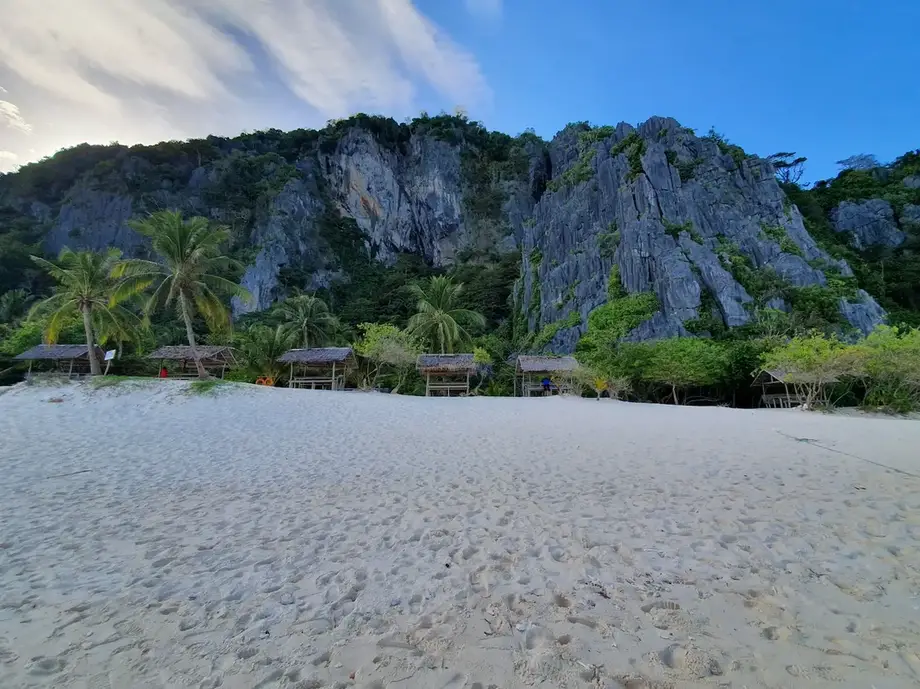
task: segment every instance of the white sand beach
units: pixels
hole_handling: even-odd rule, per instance
[[[0,687],[110,689],[167,687],[429,689],[765,687],[909,688],[920,681],[920,479],[866,461],[920,475],[920,422],[784,411],[682,408],[575,399],[437,399],[222,386],[212,396],[190,396],[186,382],[154,381],[95,390],[86,385],[20,387],[0,395]]]

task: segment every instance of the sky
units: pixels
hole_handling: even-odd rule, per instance
[[[530,127],[547,139],[572,120],[595,124],[638,123],[653,115],[670,116],[701,133],[713,127],[752,154],[792,151],[808,157],[806,180],[833,177],[836,161],[856,153],[872,153],[885,162],[920,146],[920,84],[916,64],[916,27],[920,26],[920,3],[916,0],[775,0],[765,3],[718,0],[566,0],[272,0],[3,0],[0,4],[0,171],[7,171],[81,142],[134,144],[272,128],[322,127],[327,120],[358,112],[381,113],[401,120],[425,110],[431,113],[461,109],[490,128],[516,134]]]

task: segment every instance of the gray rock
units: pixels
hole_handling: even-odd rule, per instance
[[[864,249],[870,246],[879,245],[893,248],[899,246],[905,240],[905,234],[898,229],[891,206],[888,202],[882,199],[873,199],[859,203],[841,202],[831,215],[833,229],[837,232],[846,232],[851,234],[850,242],[856,249]]]
[[[900,217],[901,224],[904,229],[916,231],[920,229],[920,205],[906,204],[902,210]]]
[[[851,325],[860,331],[863,335],[867,335],[886,320],[885,310],[867,293],[863,290],[857,290],[858,299],[852,302],[841,298],[840,303],[841,312]]]
[[[912,175],[904,178],[902,182],[904,186],[910,189],[920,189],[920,175]]]
[[[592,179],[544,193],[533,210],[533,222],[524,227],[522,285],[526,312],[539,282],[541,296],[539,313],[530,315],[530,326],[534,330],[560,320],[574,309],[582,316],[582,325],[558,333],[547,349],[560,353],[571,352],[586,327],[588,313],[606,301],[607,279],[615,266],[626,293],[654,291],[662,310],[627,336],[632,340],[688,334],[682,323],[698,316],[703,289],[712,294],[725,323],[732,328],[749,322],[754,300],[719,260],[719,254],[741,253],[758,269],[773,269],[792,286],[826,285],[824,273],[810,264],[835,265],[844,276],[853,274],[848,265],[827,255],[807,232],[800,212],[788,203],[768,162],[750,157],[739,165],[709,140],[699,139],[672,119],[654,118],[636,128],[621,122],[610,139],[593,143]],[[580,159],[579,128],[569,126],[549,144],[554,179],[560,177]],[[614,154],[617,145],[635,132],[645,141],[640,170],[633,169],[629,149]],[[782,228],[795,247],[795,253],[784,253],[779,244],[764,233],[763,226]],[[535,280],[528,256],[536,248],[542,256]],[[692,177],[683,179],[673,162],[693,169]],[[851,309],[854,318],[863,320],[857,309]],[[567,302],[562,295],[575,297]]]
[[[146,240],[126,225],[133,214],[131,197],[88,189],[81,189],[74,192],[60,210],[45,240],[45,250],[56,255],[65,246],[75,250],[104,251],[111,247],[119,248],[127,254],[135,253],[146,244]]]

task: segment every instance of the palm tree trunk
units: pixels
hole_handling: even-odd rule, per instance
[[[678,395],[677,391],[676,386],[672,384],[671,389],[672,387],[673,403],[678,406],[679,402]]]
[[[191,319],[185,294],[180,294],[179,301],[180,299],[181,310],[187,334],[189,344],[192,349],[198,376],[201,379],[206,379],[208,375],[202,364],[197,352],[195,337]]]
[[[88,306],[83,306],[82,313],[86,340],[88,351],[88,357],[90,365],[91,375],[101,375],[101,368],[97,357],[91,316],[91,308]]]

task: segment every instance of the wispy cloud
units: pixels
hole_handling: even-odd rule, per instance
[[[475,108],[488,100],[488,89],[474,58],[419,12],[412,0],[80,0],[4,0],[0,5],[0,77],[12,90],[35,130],[30,145],[47,154],[49,145],[58,146],[87,139],[136,141],[285,125],[285,116],[307,126],[364,109],[389,112],[401,116],[430,106]],[[16,106],[0,100],[0,116],[23,134],[30,129]],[[496,0],[467,0],[485,7]],[[25,159],[27,151],[14,148]]]
[[[32,126],[23,118],[18,107],[9,101],[0,100],[0,122],[5,122],[6,126],[24,133],[28,133],[32,130]]]

